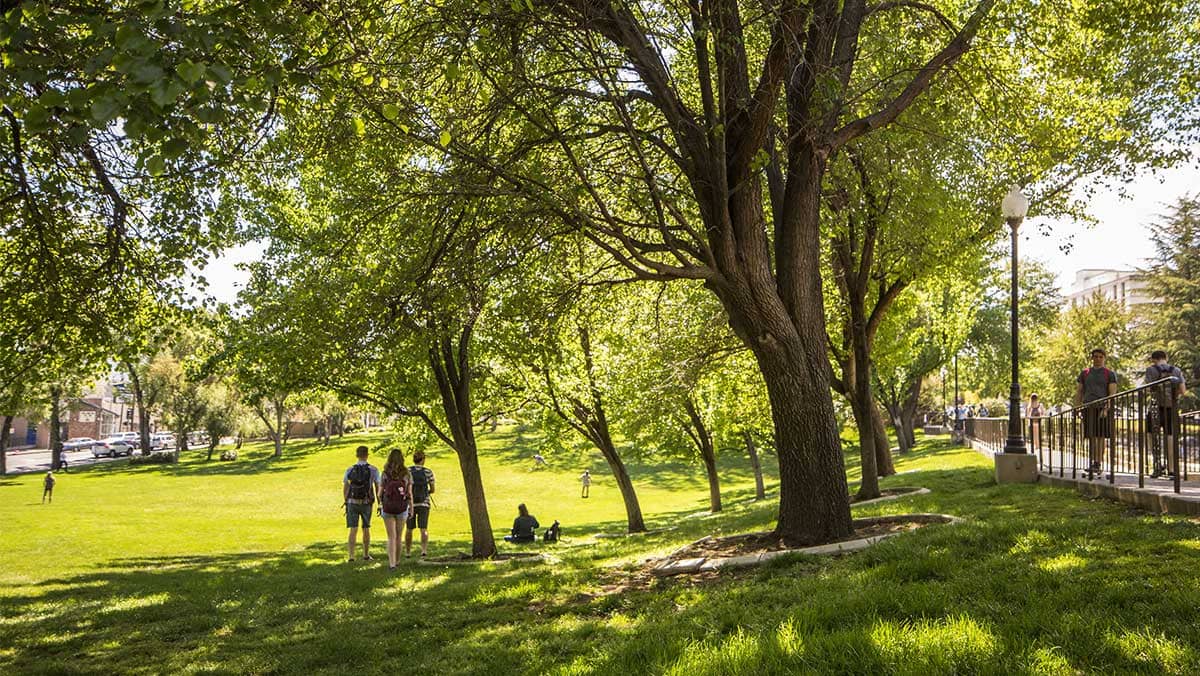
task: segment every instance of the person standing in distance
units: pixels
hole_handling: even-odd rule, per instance
[[[425,456],[424,450],[416,450],[413,456],[414,465],[409,468],[412,482],[412,509],[409,515],[405,537],[405,557],[410,556],[414,529],[419,528],[421,532],[421,549],[420,556],[424,558],[427,554],[428,542],[428,523],[431,504],[430,497],[435,491],[435,482],[434,473],[424,466]]]
[[[373,504],[380,495],[380,474],[378,469],[367,462],[369,451],[368,446],[359,446],[356,450],[357,462],[344,473],[343,489],[344,505],[346,516],[346,523],[349,530],[348,545],[348,561],[355,561],[356,538],[359,525],[361,520],[364,560],[373,560],[369,553],[370,531]]]
[[[589,498],[591,479],[589,470],[585,469],[580,477],[582,489],[581,496],[583,498]]]
[[[42,499],[42,503],[45,504],[48,500],[52,503],[52,493],[56,480],[53,475],[52,471],[48,471],[45,476],[44,481],[44,489]]]
[[[1091,352],[1092,366],[1082,371],[1077,379],[1077,390],[1074,404],[1078,406],[1116,394],[1117,390],[1117,379],[1115,373],[1105,366],[1106,352],[1102,349],[1096,348]],[[1109,420],[1110,406],[1106,403],[1102,405],[1089,407],[1082,411],[1084,434],[1088,441],[1089,459],[1088,475],[1100,475],[1103,452],[1103,440],[1111,435]]]
[[[1167,381],[1151,390],[1152,405],[1157,406],[1156,417],[1152,415],[1151,434],[1156,435],[1162,433],[1162,446],[1165,450],[1165,468],[1161,462],[1157,444],[1154,447],[1154,470],[1151,476],[1156,478],[1167,472],[1169,476],[1174,477],[1176,462],[1176,450],[1173,443],[1175,434],[1176,414],[1179,399],[1188,392],[1182,372],[1179,368],[1168,363],[1166,351],[1156,350],[1150,354],[1151,364],[1145,371],[1144,382],[1150,383],[1166,379]]]

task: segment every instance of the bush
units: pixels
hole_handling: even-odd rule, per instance
[[[236,461],[238,458],[238,453],[236,449],[228,449],[230,450],[223,451],[220,456],[220,461]]]
[[[130,465],[153,464],[169,464],[177,462],[173,451],[157,451],[147,455],[136,455],[130,456]]]

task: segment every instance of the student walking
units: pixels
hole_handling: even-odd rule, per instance
[[[541,526],[535,517],[529,514],[527,506],[523,503],[518,505],[519,516],[514,521],[510,535],[504,537],[505,541],[517,543],[531,543],[536,541],[536,537],[535,530]]]
[[[383,470],[381,493],[381,514],[387,533],[387,553],[389,570],[396,570],[400,551],[401,537],[410,513],[412,504],[412,475],[405,463],[403,452],[399,449],[392,449]]]
[[[52,502],[52,494],[56,481],[52,471],[48,471],[45,476],[43,483],[44,487],[42,499],[43,504],[47,503],[47,501]]]
[[[349,561],[355,561],[356,540],[358,528],[361,522],[363,547],[363,560],[372,560],[369,551],[372,508],[380,492],[380,477],[379,470],[367,461],[369,450],[367,446],[359,446],[356,450],[357,462],[345,471],[343,483],[343,492],[346,523],[349,533],[347,548]]]
[[[1151,365],[1145,371],[1144,380],[1146,384],[1162,380],[1167,381],[1151,389],[1152,407],[1150,411],[1150,432],[1154,438],[1152,446],[1154,470],[1151,476],[1157,478],[1166,473],[1171,477],[1175,477],[1176,459],[1176,449],[1174,442],[1178,400],[1188,392],[1181,369],[1168,363],[1166,351],[1156,350],[1150,354]],[[1160,448],[1165,449],[1165,453],[1160,454]]]
[[[1030,399],[1027,411],[1027,416],[1030,421],[1032,441],[1034,450],[1041,448],[1040,437],[1040,432],[1041,418],[1046,416],[1047,412],[1045,407],[1040,403],[1038,394],[1035,393],[1030,395]]]
[[[424,558],[427,554],[428,540],[428,525],[431,503],[431,496],[435,491],[435,482],[434,473],[423,465],[426,457],[424,450],[416,450],[413,455],[414,465],[409,468],[412,488],[412,508],[409,514],[405,536],[405,556],[408,557],[411,553],[413,530],[419,528],[421,532],[420,542],[421,546],[420,556]]]
[[[1092,366],[1083,370],[1077,379],[1076,407],[1116,394],[1117,388],[1116,374],[1105,366],[1107,352],[1098,348],[1091,351]],[[1089,457],[1088,478],[1091,479],[1093,474],[1100,476],[1103,453],[1103,440],[1111,436],[1109,417],[1111,408],[1108,402],[1100,405],[1088,407],[1082,410],[1083,418],[1084,436],[1088,439]]]
[[[590,471],[585,469],[580,477],[582,489],[581,498],[588,498],[589,496],[591,482]]]

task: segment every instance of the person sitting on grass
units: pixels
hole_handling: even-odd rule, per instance
[[[531,543],[536,541],[535,530],[541,526],[535,517],[529,514],[526,505],[523,503],[518,506],[519,515],[514,521],[511,534],[504,538],[507,542],[522,543]]]

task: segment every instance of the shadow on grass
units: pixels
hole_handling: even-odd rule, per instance
[[[7,590],[0,597],[0,670],[11,672],[383,672],[401,664],[405,670],[442,674],[546,673],[962,673],[1097,672],[1194,673],[1200,668],[1200,632],[1193,619],[1200,597],[1197,528],[1187,521],[1144,516],[1053,488],[993,484],[985,465],[956,468],[937,467],[890,479],[926,486],[934,493],[875,505],[870,511],[939,511],[965,516],[965,524],[924,528],[849,557],[792,559],[698,584],[689,579],[655,581],[620,593],[602,594],[615,575],[596,566],[599,560],[673,547],[706,533],[763,530],[774,516],[775,502],[737,504],[715,518],[675,512],[659,517],[679,527],[672,533],[557,549],[562,565],[511,563],[445,567],[405,565],[390,575],[382,562],[347,564],[340,543],[317,544],[289,552],[127,558],[101,565],[97,570]],[[619,522],[581,523],[579,529],[604,529]],[[465,550],[467,541],[446,543],[448,549]],[[922,463],[939,451],[919,449]]]

